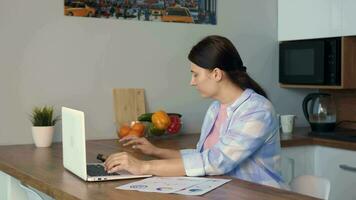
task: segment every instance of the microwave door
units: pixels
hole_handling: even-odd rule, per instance
[[[324,42],[320,41],[295,41],[291,42],[280,43],[280,82],[286,84],[322,84],[325,82],[324,77],[324,66],[325,48]]]

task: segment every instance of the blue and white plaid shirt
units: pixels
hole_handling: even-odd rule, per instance
[[[227,108],[227,119],[221,126],[219,139],[216,144],[209,149],[203,150],[204,142],[211,131],[219,112],[220,104],[218,101],[214,101],[210,106],[207,112],[202,126],[200,138],[195,149],[187,149],[181,150],[181,154],[187,176],[221,175],[225,175],[234,177],[248,181],[285,189],[289,188],[284,183],[280,171],[280,142],[278,121],[273,106],[269,100],[250,89],[246,89],[238,99]]]

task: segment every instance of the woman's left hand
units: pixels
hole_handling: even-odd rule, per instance
[[[116,172],[120,170],[125,170],[131,173],[136,175],[145,174],[148,165],[146,161],[139,160],[134,157],[131,155],[125,152],[121,152],[119,153],[111,154],[106,160],[104,164],[105,168],[108,173],[111,173]]]

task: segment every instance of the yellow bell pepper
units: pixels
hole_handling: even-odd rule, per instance
[[[171,123],[170,117],[169,117],[167,113],[161,110],[156,112],[152,115],[152,122],[155,128],[156,127],[158,129],[163,130],[167,129]]]

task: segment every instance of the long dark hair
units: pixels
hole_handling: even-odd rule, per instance
[[[196,44],[191,50],[188,56],[189,60],[200,67],[211,70],[218,68],[224,71],[232,82],[243,90],[247,88],[253,89],[257,93],[267,98],[268,98],[266,93],[259,84],[250,77],[246,71],[246,67],[244,66],[240,56],[237,50],[234,46],[231,41],[224,37],[215,35],[213,35],[205,38]]]

